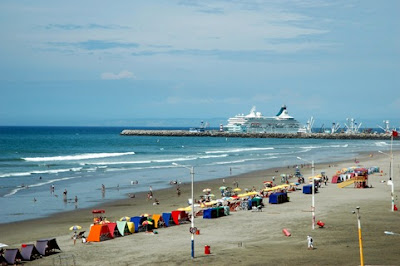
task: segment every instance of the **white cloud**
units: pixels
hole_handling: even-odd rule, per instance
[[[112,80],[129,79],[134,79],[135,77],[133,73],[126,70],[124,70],[120,72],[115,74],[116,73],[109,72],[105,72],[101,74],[101,79],[106,80]]]

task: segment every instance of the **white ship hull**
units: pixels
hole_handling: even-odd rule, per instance
[[[276,116],[271,117],[267,117],[263,116],[260,112],[256,112],[255,108],[254,106],[248,115],[237,115],[234,117],[228,119],[228,124],[224,128],[225,131],[230,132],[265,133],[297,133],[301,127],[300,123],[292,117],[287,114],[286,106],[283,106]]]

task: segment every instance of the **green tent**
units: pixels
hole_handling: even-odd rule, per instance
[[[117,226],[119,233],[123,236],[129,234],[130,234],[130,232],[126,221],[117,221],[116,224],[117,222]]]

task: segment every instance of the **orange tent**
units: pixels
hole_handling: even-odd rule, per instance
[[[87,238],[87,241],[90,242],[97,242],[108,239],[112,238],[108,225],[104,224],[103,225],[99,224],[95,224],[91,226],[89,234]]]
[[[154,228],[158,228],[158,221],[160,220],[161,216],[160,214],[154,214],[153,213],[152,218],[154,222]]]

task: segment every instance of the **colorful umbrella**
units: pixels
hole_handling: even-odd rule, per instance
[[[143,217],[146,217],[151,216],[149,214],[145,213],[140,215]]]
[[[126,217],[122,217],[121,216],[120,221],[130,221],[130,217],[124,216]]]
[[[232,190],[236,192],[241,191],[241,189],[240,188],[236,188]]]
[[[210,192],[212,190],[210,188],[207,188],[203,189],[203,192]]]
[[[69,230],[74,231],[76,231],[82,229],[82,227],[78,225],[75,225],[71,227],[70,226]]]
[[[228,187],[225,186],[222,186],[218,189],[220,190],[224,190]]]
[[[147,220],[143,222],[142,225],[150,225],[154,224],[150,221]]]

